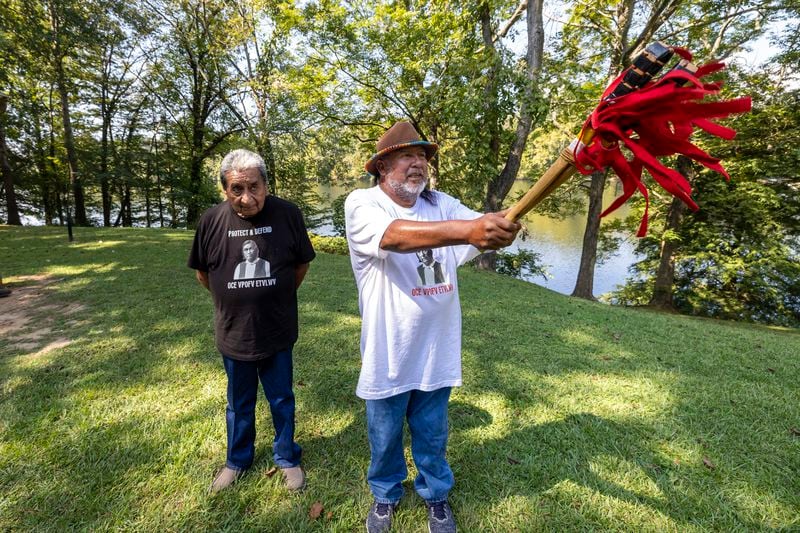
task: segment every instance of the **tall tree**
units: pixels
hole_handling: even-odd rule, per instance
[[[114,119],[130,93],[136,77],[131,71],[134,67],[142,68],[141,63],[137,66],[132,59],[134,49],[121,28],[111,27],[103,33],[101,48],[102,52],[98,75],[96,81],[97,100],[101,122],[100,147],[98,171],[101,190],[103,226],[111,226],[112,192],[113,184],[111,162],[114,149],[112,145],[114,136],[113,129]]]
[[[336,113],[342,123],[352,126],[358,137],[372,142],[391,121],[403,118],[412,122],[423,137],[443,145],[439,157],[433,161],[431,182],[446,191],[456,194],[477,208],[499,208],[519,169],[519,163],[532,123],[543,113],[537,83],[543,52],[542,3],[537,1],[513,3],[506,1],[475,0],[457,4],[442,1],[414,2],[351,3],[345,7],[324,2],[314,3],[306,8],[307,17],[316,22],[311,37],[315,52],[313,59],[328,65],[341,74],[334,81],[341,91],[347,91],[355,105],[343,105],[348,116]],[[504,38],[523,13],[527,13],[527,55],[521,69]],[[365,156],[372,147],[365,143]]]
[[[161,103],[167,115],[171,117],[185,149],[188,179],[185,186],[186,221],[189,227],[194,227],[202,210],[214,200],[203,166],[206,160],[226,138],[242,129],[233,125],[231,117],[225,111],[224,102],[230,87],[226,68],[230,51],[225,45],[226,22],[231,16],[229,3],[219,0],[166,0],[160,3],[154,0],[145,2],[162,23],[155,38],[163,45],[149,50],[151,69],[141,80],[146,83],[151,95]]]
[[[544,34],[542,12],[543,0],[530,0],[520,5],[524,5],[526,10],[527,40],[526,63],[524,87],[520,94],[519,115],[515,133],[502,171],[491,178],[486,188],[486,196],[484,202],[484,210],[488,212],[499,211],[512,186],[518,175],[522,159],[534,119],[541,106],[537,105],[540,100],[538,81],[542,67],[544,44]],[[488,23],[488,10],[482,12],[481,20],[483,31],[484,44],[487,49],[494,50],[495,35]],[[494,270],[496,255],[494,251],[482,255],[478,262],[482,268]]]
[[[660,241],[658,265],[656,269],[652,294],[648,304],[653,307],[669,310],[674,309],[673,296],[673,287],[675,271],[675,255],[679,248],[680,242],[677,234],[687,207],[679,198],[673,198],[669,205]],[[676,168],[690,184],[694,182],[695,172],[690,159],[682,155],[676,159]]]
[[[64,145],[66,150],[74,207],[75,222],[79,225],[88,225],[85,206],[83,177],[79,168],[79,160],[75,144],[70,99],[73,88],[68,82],[66,61],[77,51],[81,51],[87,40],[81,42],[80,38],[86,36],[97,23],[93,19],[100,12],[92,9],[93,5],[82,2],[76,2],[65,0],[45,0],[47,15],[48,52],[60,100],[62,124],[64,131]]]
[[[21,224],[14,185],[13,172],[10,166],[6,141],[5,127],[8,101],[8,96],[4,94],[0,93],[0,172],[2,173],[4,194],[6,199],[7,223],[11,225],[21,225]]]
[[[642,10],[646,9],[634,0],[624,0],[620,2],[608,2],[590,5],[576,4],[572,11],[571,25],[564,33],[567,38],[574,38],[589,25],[594,31],[577,39],[566,46],[567,50],[577,52],[575,45],[582,46],[586,41],[599,34],[600,40],[591,43],[590,58],[586,63],[606,69],[604,78],[610,82],[629,60],[631,56],[648,41],[664,21],[677,9],[680,0],[660,0],[653,4],[638,34],[631,36],[632,26],[636,9]],[[572,293],[573,296],[589,299],[593,299],[593,282],[597,256],[600,222],[599,216],[602,210],[602,198],[605,187],[607,172],[596,172],[591,175],[591,185],[589,189],[589,204],[582,246],[582,251],[576,283]]]
[[[291,67],[293,56],[290,39],[297,13],[292,3],[276,3],[259,0],[237,2],[235,13],[228,22],[227,40],[229,46],[233,52],[229,57],[230,66],[236,75],[236,85],[230,95],[224,95],[225,102],[264,159],[267,167],[267,177],[273,191],[279,188],[276,168],[275,139],[280,133],[294,130],[288,123],[299,120],[292,103],[291,84],[287,82],[286,69]]]
[[[2,173],[4,195],[6,199],[7,219],[8,224],[21,224],[19,216],[13,180],[13,174],[8,161],[8,150],[6,140],[6,130],[8,95],[0,93],[0,173]],[[12,46],[13,36],[13,30],[19,26],[18,17],[13,9],[17,6],[5,3],[0,8],[0,18],[6,21],[7,28],[0,30],[0,91],[9,83],[13,68],[14,54]]]
[[[7,162],[13,152],[22,162],[13,173],[15,202],[20,193],[28,197],[28,204],[35,206],[40,203],[32,198],[39,194],[46,214],[45,222],[50,223],[55,212],[56,197],[61,189],[54,156],[46,160],[48,139],[42,133],[54,122],[49,118],[53,109],[52,100],[48,96],[52,82],[51,67],[41,58],[47,58],[47,48],[41,38],[46,22],[44,12],[39,4],[31,5],[16,0],[0,3],[0,19],[4,20],[0,28],[0,84],[13,104],[6,109],[3,119]],[[5,171],[7,183],[11,174],[7,165]],[[35,164],[24,164],[25,160],[32,160]]]
[[[680,312],[740,320],[748,320],[787,325],[800,324],[800,261],[798,255],[800,240],[800,153],[794,140],[798,133],[800,92],[782,85],[780,78],[758,75],[744,77],[737,89],[754,95],[754,105],[752,113],[735,118],[731,125],[738,131],[736,140],[724,144],[717,140],[708,140],[705,148],[722,158],[732,180],[727,183],[714,173],[706,171],[697,174],[694,181],[700,211],[684,213],[678,226],[657,219],[654,233],[638,242],[637,250],[644,259],[635,265],[636,280],[630,280],[616,296],[620,302],[629,304],[668,303]],[[661,265],[668,255],[674,266],[672,279],[660,285]],[[672,245],[671,255],[661,250],[664,240]],[[662,232],[659,228],[663,223],[669,227]]]

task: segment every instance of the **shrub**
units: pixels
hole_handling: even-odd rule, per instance
[[[349,251],[346,239],[344,237],[332,236],[323,236],[308,232],[313,246],[316,251],[339,255],[349,255]]]

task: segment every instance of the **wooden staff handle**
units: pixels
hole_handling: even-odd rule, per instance
[[[506,214],[505,218],[515,222],[531,210],[562,184],[578,170],[574,165],[574,145],[570,145],[561,152],[559,157],[528,191]]]

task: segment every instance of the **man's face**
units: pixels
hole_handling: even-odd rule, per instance
[[[420,194],[426,186],[428,177],[428,164],[424,147],[414,146],[397,150],[386,155],[377,164],[382,177],[381,185],[386,193],[402,205],[413,205]]]
[[[433,263],[433,254],[431,249],[424,249],[416,252],[417,257],[422,264],[426,266],[431,266]]]
[[[225,193],[226,197],[240,217],[245,218],[251,217],[262,211],[267,193],[266,185],[257,168],[250,168],[242,171],[232,170],[227,173]]]
[[[252,262],[256,259],[257,255],[257,248],[255,244],[249,242],[244,245],[243,249],[243,253],[244,257],[248,262]]]

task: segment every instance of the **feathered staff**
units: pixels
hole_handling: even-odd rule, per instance
[[[696,68],[691,62],[692,56],[688,50],[656,42],[647,47],[604,93],[600,103],[587,119],[577,139],[561,153],[558,159],[507,214],[506,218],[517,221],[577,171],[585,174],[611,167],[623,183],[623,193],[600,216],[605,216],[619,207],[638,189],[646,198],[646,207],[637,236],[646,235],[649,202],[647,189],[641,180],[642,169],[646,169],[663,188],[695,210],[699,207],[691,198],[691,186],[680,173],[663,165],[657,157],[682,154],[730,179],[718,160],[688,141],[695,127],[726,140],[734,139],[735,131],[711,120],[749,111],[752,105],[749,97],[713,102],[703,101],[706,96],[718,94],[722,85],[718,82],[706,83],[702,78],[725,67],[716,61]],[[677,66],[656,80],[651,79],[675,53],[682,58]],[[631,152],[632,158],[627,160],[621,150],[621,143]]]

